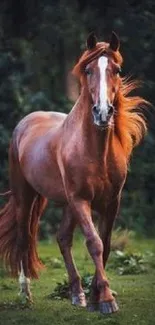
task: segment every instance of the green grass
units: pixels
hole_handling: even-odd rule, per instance
[[[77,324],[84,325],[88,324],[123,325],[155,325],[155,269],[150,268],[147,274],[133,275],[125,275],[121,276],[117,274],[115,270],[108,269],[107,273],[112,289],[116,290],[119,294],[117,299],[120,309],[119,313],[108,316],[105,316],[98,313],[89,313],[87,310],[71,306],[70,301],[66,300],[52,300],[48,297],[55,287],[58,282],[62,282],[67,276],[65,268],[55,240],[50,243],[41,243],[39,246],[39,253],[47,268],[41,273],[39,281],[32,281],[31,288],[34,300],[34,304],[30,307],[23,306],[18,300],[17,295],[19,290],[18,286],[18,282],[7,277],[6,273],[0,268],[0,325],[11,325],[15,324],[20,325],[57,325],[61,324],[72,325]],[[83,239],[79,238],[74,242],[74,256],[81,275],[94,272],[94,267],[85,248]],[[155,252],[155,241],[138,239],[131,242],[128,247],[128,251],[144,253],[148,251]]]

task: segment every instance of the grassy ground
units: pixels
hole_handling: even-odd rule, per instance
[[[116,290],[119,294],[117,299],[120,309],[119,313],[106,316],[96,313],[89,313],[87,310],[71,306],[70,301],[66,300],[53,300],[48,297],[58,282],[62,282],[67,276],[62,259],[55,241],[49,243],[40,243],[39,248],[40,256],[48,268],[42,272],[39,281],[32,281],[31,288],[33,293],[34,303],[31,307],[22,306],[17,297],[18,291],[18,285],[17,281],[8,278],[2,269],[0,271],[0,325],[11,325],[16,324],[21,325],[57,325],[61,324],[72,325],[77,324],[84,325],[88,324],[123,325],[155,325],[155,269],[151,268],[148,273],[137,275],[125,275],[121,276],[114,270],[108,269],[108,275],[112,289]],[[81,238],[74,243],[74,256],[81,274],[93,273],[94,268]],[[140,252],[144,253],[149,250],[155,252],[155,241],[134,240],[128,247],[128,251]]]

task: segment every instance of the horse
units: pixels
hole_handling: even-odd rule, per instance
[[[118,36],[113,31],[109,42],[98,42],[96,35],[92,32],[88,37],[86,43],[86,49],[73,69],[73,73],[78,79],[81,85],[81,91],[78,99],[68,115],[61,113],[40,111],[31,113],[22,119],[14,129],[9,149],[9,170],[10,190],[3,195],[8,197],[8,201],[0,211],[0,255],[5,265],[9,267],[12,276],[19,277],[21,293],[28,301],[33,300],[29,285],[30,279],[38,278],[38,272],[43,266],[38,256],[37,249],[37,238],[39,221],[49,199],[62,207],[63,215],[57,235],[57,240],[68,274],[71,292],[71,304],[83,307],[87,306],[86,298],[82,287],[80,275],[72,258],[72,246],[74,229],[79,226],[86,240],[86,246],[95,266],[95,271],[92,282],[91,291],[88,307],[90,311],[98,311],[104,314],[112,313],[118,311],[118,305],[111,291],[105,269],[110,251],[111,234],[114,222],[119,210],[121,195],[126,178],[129,160],[133,149],[140,141],[145,134],[147,127],[142,108],[147,105],[147,101],[140,97],[128,94],[137,87],[137,82],[128,80],[120,75],[123,59],[119,49],[120,41]],[[92,210],[98,214],[98,232],[95,226],[92,216]]]

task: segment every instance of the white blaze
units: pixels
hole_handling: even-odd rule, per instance
[[[101,56],[98,61],[98,64],[100,72],[100,91],[99,95],[100,101],[100,108],[103,116],[106,120],[106,118],[108,112],[108,106],[107,108],[108,99],[107,85],[106,76],[106,71],[108,63],[108,58],[103,56]]]

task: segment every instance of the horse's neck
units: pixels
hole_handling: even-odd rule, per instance
[[[92,152],[98,156],[102,156],[101,157],[107,153],[112,140],[113,134],[113,130],[109,128],[108,128],[104,130],[99,129],[98,127],[94,125],[92,115],[92,103],[91,98],[86,88],[83,88],[81,94],[71,112],[68,117],[69,117],[69,121],[73,128],[74,128],[73,132],[79,132],[78,137],[77,137],[79,142],[81,138],[81,140],[83,144],[86,148],[90,148]]]

